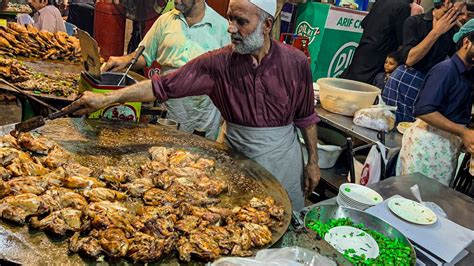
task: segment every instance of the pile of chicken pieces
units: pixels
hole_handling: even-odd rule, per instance
[[[28,80],[31,74],[31,73],[25,65],[21,62],[15,59],[12,59],[0,58],[0,78],[2,78],[7,80],[11,82],[20,82]]]
[[[229,190],[225,179],[214,175],[217,166],[215,161],[184,150],[164,147],[154,147],[149,150],[151,160],[139,168],[139,174],[130,174],[130,170],[107,166],[95,177],[92,170],[75,162],[67,151],[45,138],[27,133],[22,133],[16,138],[9,135],[0,137],[0,217],[9,221],[24,224],[61,236],[69,236],[69,250],[94,258],[105,256],[110,259],[125,258],[142,263],[156,261],[169,254],[176,254],[182,262],[188,262],[192,259],[212,261],[222,256],[251,256],[252,249],[268,245],[272,240],[272,229],[282,226],[285,210],[271,198],[253,198],[243,206],[222,206],[219,196]]]
[[[51,94],[58,96],[65,96],[63,97],[75,96],[78,92],[78,86],[80,77],[78,74],[64,73],[45,74],[32,71],[22,62],[16,59],[4,58],[0,58],[0,77],[16,85],[25,90],[34,91],[38,91],[42,93]]]
[[[61,59],[75,62],[81,60],[81,53],[80,42],[76,37],[70,36],[64,32],[58,32],[54,33],[44,30],[40,31],[31,24],[27,24],[26,26],[13,22],[8,22],[7,27],[0,27],[0,55],[16,56],[20,56],[45,59],[53,59],[51,60]]]

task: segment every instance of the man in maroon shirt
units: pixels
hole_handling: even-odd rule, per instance
[[[168,75],[160,77],[156,75],[150,80],[139,83],[118,91],[102,94],[87,92],[72,105],[82,105],[86,107],[77,114],[87,114],[116,102],[141,101],[150,102],[156,99],[163,102],[171,98],[175,98],[206,94],[210,97],[227,122],[226,140],[228,145],[259,163],[275,176],[287,190],[295,210],[304,208],[303,180],[304,176],[304,192],[308,196],[320,181],[320,171],[318,165],[316,124],[319,120],[314,109],[314,97],[311,74],[307,58],[302,52],[294,48],[272,40],[270,34],[273,24],[273,14],[276,9],[276,0],[230,0],[228,14],[229,26],[228,30],[232,38],[232,45],[205,54],[193,60],[176,71]],[[304,167],[301,147],[296,133],[296,127],[300,128],[304,137],[308,154],[308,164]]]

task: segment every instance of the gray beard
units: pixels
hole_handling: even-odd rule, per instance
[[[264,44],[263,25],[263,23],[260,23],[254,32],[248,36],[244,38],[237,33],[236,37],[240,38],[242,40],[240,44],[236,45],[234,45],[234,51],[239,54],[251,54],[258,50],[262,48]]]

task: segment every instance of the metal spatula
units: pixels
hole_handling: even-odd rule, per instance
[[[37,116],[27,120],[15,125],[15,129],[10,133],[14,136],[21,132],[27,132],[38,128],[44,125],[45,125],[46,121],[49,120],[53,120],[73,113],[77,111],[82,108],[84,107],[80,105],[73,108],[59,111],[50,114],[46,117],[41,116]]]

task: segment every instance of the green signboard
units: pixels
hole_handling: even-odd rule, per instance
[[[298,7],[296,34],[310,38],[309,51],[311,58],[311,68],[314,81],[322,77],[337,77],[348,67],[352,60],[354,52],[360,40],[363,30],[361,26],[361,22],[367,13],[332,6],[327,4],[315,3],[307,3]]]

